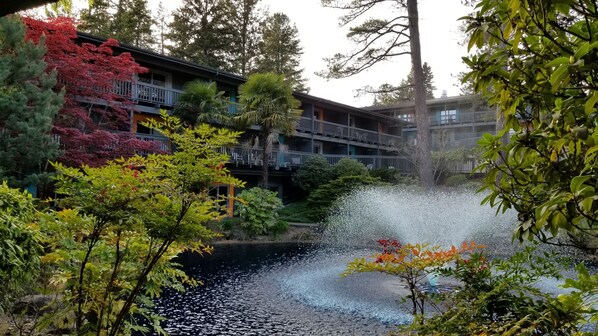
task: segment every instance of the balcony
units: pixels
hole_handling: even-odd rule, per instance
[[[297,131],[302,132],[311,133],[328,137],[341,139],[368,144],[395,147],[400,143],[402,138],[399,136],[392,135],[340,124],[317,120],[313,120],[305,117],[301,117],[297,127]],[[115,84],[114,89],[117,94],[127,97],[135,101],[170,107],[174,107],[183,91],[171,89],[144,83],[137,83],[118,81]],[[239,109],[236,103],[229,104],[229,112],[233,114]]]
[[[447,127],[454,126],[471,124],[494,123],[496,120],[496,111],[477,111],[475,112],[464,112],[451,116],[442,116],[439,118],[436,116],[430,116],[429,119],[431,127],[439,126],[443,126]],[[416,124],[414,123],[406,126],[406,128],[410,128],[412,129],[416,128]]]
[[[179,90],[169,89],[159,86],[143,83],[135,83],[124,81],[116,81],[114,87],[115,92],[120,95],[136,101],[167,106],[174,106],[178,100],[183,91]]]
[[[383,146],[394,147],[398,146],[402,141],[402,137],[373,131],[345,125],[318,120],[313,120],[313,131],[312,128],[312,119],[302,116],[297,127],[297,131],[319,135],[332,138],[343,139],[351,141]]]
[[[271,154],[268,166],[277,169],[286,168],[291,169],[300,167],[306,160],[315,155],[322,155],[332,166],[343,158],[350,157],[366,165],[369,169],[390,168],[395,169],[402,173],[415,173],[415,167],[411,161],[404,157],[396,156],[353,155],[323,154],[316,154],[304,152],[285,150],[283,151],[275,149]],[[262,153],[262,149],[258,148],[245,148],[237,146],[233,148],[223,149],[229,154],[230,158],[229,162],[237,167],[241,166],[244,167],[263,166]]]

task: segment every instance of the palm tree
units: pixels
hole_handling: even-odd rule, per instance
[[[293,92],[291,87],[285,79],[284,75],[280,75],[272,73],[257,73],[252,75],[248,78],[247,82],[239,87],[239,99],[242,110],[240,114],[232,119],[243,127],[251,125],[257,125],[261,127],[259,135],[259,139],[262,146],[262,161],[263,165],[262,172],[263,186],[268,188],[268,164],[271,152],[274,135],[279,132],[285,135],[292,135],[295,130],[302,111],[298,109],[300,102],[293,97]]]
[[[186,84],[184,91],[179,98],[177,106],[174,111],[174,115],[179,117],[186,125],[192,127],[197,124],[202,123],[216,123],[228,126],[231,122],[231,118],[228,112],[228,102],[224,95],[224,91],[218,91],[215,82],[210,83],[202,81],[193,81]]]

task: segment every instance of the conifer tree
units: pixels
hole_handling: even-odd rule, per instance
[[[153,21],[155,26],[153,27],[155,45],[154,49],[161,54],[165,54],[165,41],[167,30],[167,19],[170,15],[170,12],[166,9],[160,0]]]
[[[58,156],[58,144],[52,139],[51,132],[53,120],[63,103],[62,93],[55,93],[52,88],[56,85],[56,72],[46,73],[47,64],[42,60],[46,51],[43,40],[36,44],[25,40],[26,29],[18,16],[5,16],[0,19],[0,75],[0,178],[9,180],[11,184],[23,187],[32,183],[36,184],[44,181],[47,163]]]
[[[231,22],[231,14],[235,10],[231,0],[184,0],[182,5],[173,13],[173,20],[169,26],[170,31],[167,37],[171,44],[167,48],[172,56],[178,57],[201,64],[226,70],[234,70],[230,58],[233,48],[231,41],[235,40],[236,33]]]
[[[405,80],[404,78],[397,87],[387,83],[380,86],[377,90],[373,90],[374,96],[374,105],[385,106],[396,104],[401,102],[414,101],[415,99],[414,86],[413,71],[411,71]],[[431,68],[427,63],[423,63],[422,67],[424,78],[425,99],[434,99],[434,91],[436,88],[433,84],[433,74]]]
[[[258,46],[258,54],[256,71],[264,73],[271,72],[284,75],[295,91],[301,91],[305,92],[309,90],[305,85],[306,79],[302,77],[303,69],[300,68],[300,58],[303,52],[298,35],[298,30],[294,24],[292,25],[288,17],[282,13],[275,13],[267,18],[262,24],[261,31],[261,40]]]
[[[246,76],[255,69],[255,60],[257,56],[257,48],[260,37],[260,25],[263,20],[264,13],[258,9],[259,0],[232,0],[233,8],[235,9],[231,19],[234,31],[236,32],[233,42],[233,48],[231,56],[232,71],[241,75]]]
[[[111,20],[112,20],[110,12],[110,5],[109,0],[95,0],[90,3],[88,8],[81,11],[80,19],[81,21],[77,28],[82,31],[101,37],[109,37],[112,33],[110,27]]]
[[[83,11],[81,18],[82,23],[79,28],[92,34],[108,38],[114,38],[118,40],[122,43],[131,44],[141,48],[149,49],[153,46],[154,42],[152,31],[154,20],[148,7],[147,0],[118,0],[116,3],[108,0],[94,0],[90,5],[88,9]]]

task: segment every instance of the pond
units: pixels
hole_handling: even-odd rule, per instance
[[[169,292],[157,301],[157,311],[168,319],[162,325],[172,335],[380,335],[394,329],[396,324],[409,322],[411,317],[402,310],[397,302],[401,288],[392,277],[374,273],[353,275],[344,278],[340,276],[349,261],[358,256],[368,255],[372,251],[358,250],[346,250],[288,243],[270,244],[236,244],[215,246],[214,254],[202,257],[194,254],[184,254],[180,260],[188,274],[202,281],[204,285],[186,289],[185,293]]]

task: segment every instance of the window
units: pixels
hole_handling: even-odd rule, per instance
[[[408,122],[413,122],[414,116],[411,114],[401,114],[396,117],[400,120],[402,120]]]
[[[138,77],[139,82],[142,83],[151,84],[156,86],[165,87],[166,85],[166,75],[152,72],[150,72],[143,74],[139,74]]]
[[[150,128],[144,125],[140,122],[137,122],[137,133],[142,134],[153,134],[153,129]]]
[[[447,124],[454,123],[457,121],[456,114],[457,116],[457,111],[455,110],[446,110],[440,112],[440,123],[443,124]]]

